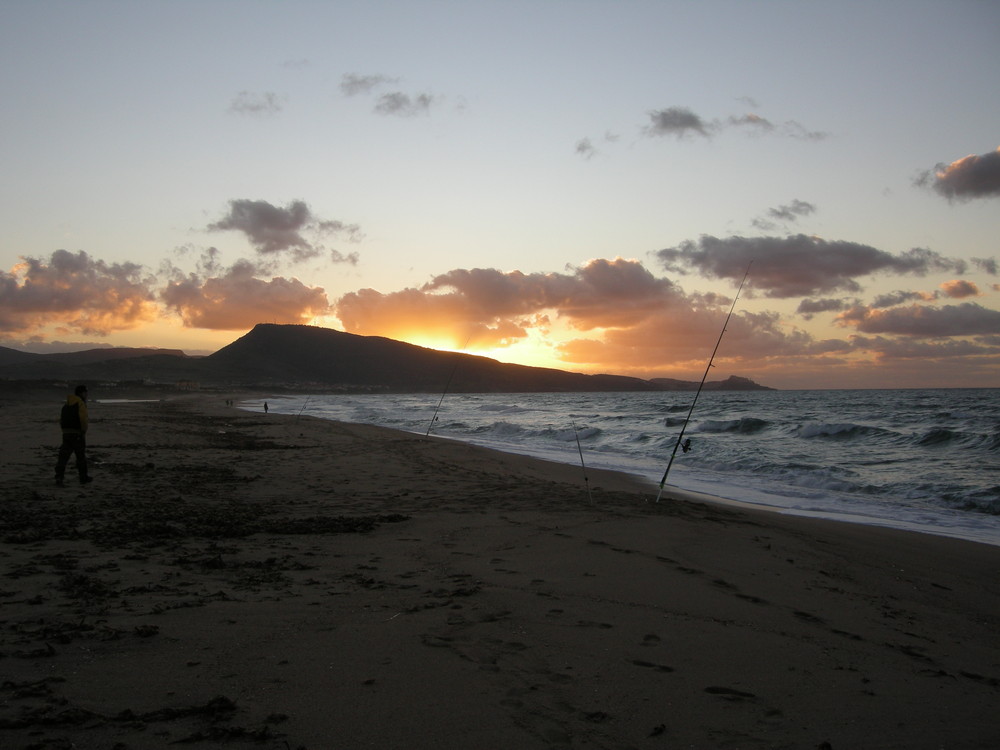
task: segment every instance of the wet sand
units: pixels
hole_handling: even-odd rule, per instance
[[[228,408],[223,396],[173,396],[154,403],[92,403],[89,445],[94,483],[77,486],[71,460],[65,488],[53,486],[61,390],[15,394],[0,392],[2,481],[0,485],[0,748],[164,748],[168,747],[329,748],[994,748],[1000,745],[1000,548],[944,538],[735,509],[672,496],[653,504],[655,493],[626,476],[588,469],[592,502],[579,469],[391,430]]]

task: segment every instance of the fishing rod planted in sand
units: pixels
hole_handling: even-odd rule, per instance
[[[425,437],[428,436],[438,418],[439,411],[460,363],[460,358],[456,352],[455,363],[447,381],[438,403],[436,407],[431,420],[425,433]],[[471,334],[463,348],[463,352],[467,349],[472,337]]]
[[[749,274],[752,261],[751,259],[732,304],[712,353],[705,371],[683,424],[665,471],[659,483],[659,490],[655,502],[659,502],[665,486],[666,480],[679,448],[682,448],[682,441],[696,403],[705,383],[710,370],[714,366],[713,362],[738,300]],[[683,452],[687,452],[690,448],[690,439],[683,446]]]
[[[575,423],[573,424],[574,431],[580,457],[580,461],[583,472],[583,477],[590,502],[593,503],[592,495],[589,483],[589,479],[586,472],[586,468],[578,431]]]

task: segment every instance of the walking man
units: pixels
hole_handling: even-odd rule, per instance
[[[75,455],[77,471],[81,485],[86,484],[92,481],[87,469],[85,434],[88,428],[88,415],[86,403],[88,389],[83,385],[78,385],[73,394],[68,395],[66,404],[62,408],[60,423],[62,434],[62,440],[55,469],[56,486],[63,486],[64,475],[70,455]]]

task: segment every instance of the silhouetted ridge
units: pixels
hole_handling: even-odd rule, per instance
[[[206,358],[212,370],[238,372],[252,380],[291,383],[311,382],[355,388],[377,388],[395,391],[432,392],[442,390],[447,386],[455,392],[613,391],[657,390],[656,386],[643,379],[611,375],[586,375],[558,370],[503,363],[481,356],[439,351],[381,337],[365,336],[309,326],[259,324],[243,337]]]
[[[194,386],[241,387],[299,390],[353,390],[383,392],[504,392],[563,392],[694,390],[698,383],[661,378],[653,380],[606,374],[592,375],[505,363],[486,357],[430,349],[382,337],[356,335],[326,328],[300,325],[258,324],[248,333],[208,357],[190,357],[177,350],[115,348],[56,354],[34,354],[0,347],[0,378],[10,380],[43,380],[123,382]],[[724,381],[705,384],[709,390],[769,390],[745,378],[731,377]]]

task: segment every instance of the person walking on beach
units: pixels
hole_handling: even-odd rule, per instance
[[[62,431],[62,440],[55,469],[56,486],[63,486],[65,472],[70,455],[74,454],[80,483],[85,485],[93,480],[88,474],[85,437],[88,427],[88,415],[86,403],[87,395],[87,387],[79,384],[72,394],[68,395],[66,403],[61,409],[60,424]]]

